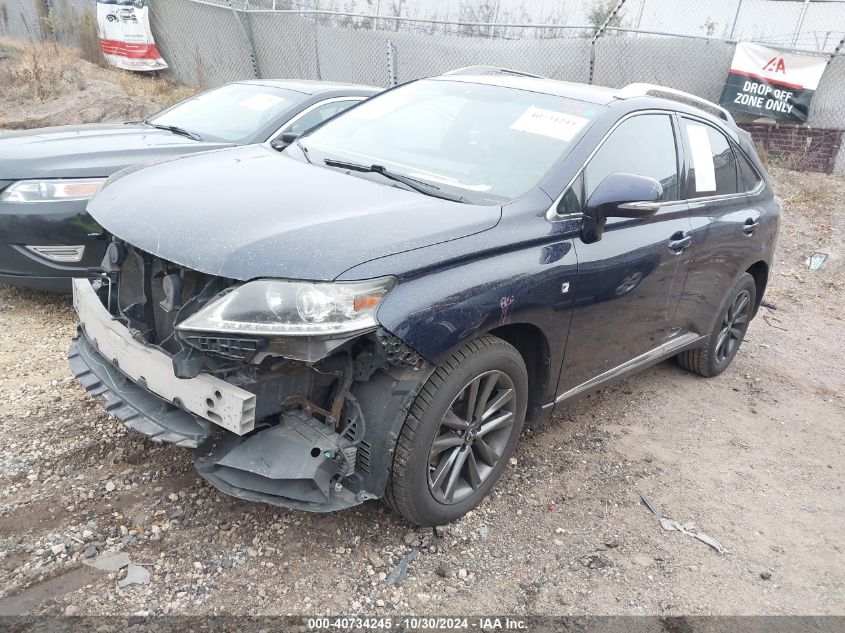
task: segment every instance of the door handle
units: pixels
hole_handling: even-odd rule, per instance
[[[692,244],[692,236],[679,231],[671,236],[669,242],[669,249],[676,254],[680,254]]]
[[[754,232],[760,225],[760,221],[753,218],[748,218],[745,222],[743,229],[743,231],[746,235],[751,236]]]

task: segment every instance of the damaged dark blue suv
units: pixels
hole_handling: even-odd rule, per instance
[[[87,210],[112,235],[100,275],[74,280],[74,302],[82,325],[70,351],[71,367],[80,382],[131,428],[158,440],[196,449],[198,472],[221,491],[245,499],[323,513],[380,497],[416,525],[442,524],[461,516],[482,501],[507,465],[525,421],[548,414],[568,400],[671,357],[701,376],[716,376],[730,364],[763,297],[777,236],[779,205],[749,138],[720,107],[683,93],[645,84],[612,90],[481,68],[413,82],[364,102],[296,140],[282,153],[267,145],[227,149],[126,170],[109,179]]]

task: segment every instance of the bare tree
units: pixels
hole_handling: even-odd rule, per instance
[[[606,21],[610,18],[607,26],[612,27],[622,27],[624,15],[622,11],[616,13],[612,15],[620,1],[618,0],[595,0],[593,6],[587,11],[587,21],[593,26],[596,31],[604,25]]]

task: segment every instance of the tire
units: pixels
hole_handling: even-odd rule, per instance
[[[725,304],[720,312],[713,329],[702,347],[682,352],[676,357],[680,366],[690,371],[706,377],[717,376],[727,369],[735,356],[744,338],[756,304],[756,285],[752,276],[746,272],[740,278],[729,294]],[[727,340],[721,339],[727,335]]]
[[[525,418],[528,392],[527,372],[522,356],[511,344],[492,336],[481,336],[465,344],[434,371],[413,402],[399,436],[384,499],[386,504],[410,522],[419,526],[441,525],[456,520],[478,505],[494,485],[507,465],[519,438]],[[474,392],[476,401],[483,401],[483,406],[473,405],[479,413],[469,414],[467,401]],[[501,407],[481,421],[481,413],[492,411],[501,400]],[[457,468],[449,468],[449,459]]]

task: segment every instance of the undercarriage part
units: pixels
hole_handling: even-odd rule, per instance
[[[70,368],[77,379],[91,395],[103,395],[106,399],[106,409],[132,429],[146,435],[156,442],[171,443],[188,448],[197,448],[212,436],[213,426],[209,421],[176,407],[130,380],[103,357],[83,335],[78,335],[73,341],[68,352]]]
[[[366,429],[355,429],[356,438],[360,440],[357,457],[358,461],[356,476],[361,476],[363,486],[380,496],[385,489],[398,437],[412,403],[430,374],[431,370],[416,370],[405,368],[392,368],[389,371],[377,371],[368,381],[353,384],[352,393],[361,410],[360,415],[366,422]]]
[[[341,436],[328,425],[301,411],[283,414],[278,425],[258,430],[248,437],[239,437],[229,434],[208,455],[197,460],[196,467],[201,476],[223,492],[244,499],[304,510],[322,512],[340,509],[356,505],[373,496],[346,488],[341,481],[355,470],[356,447],[346,446]]]

